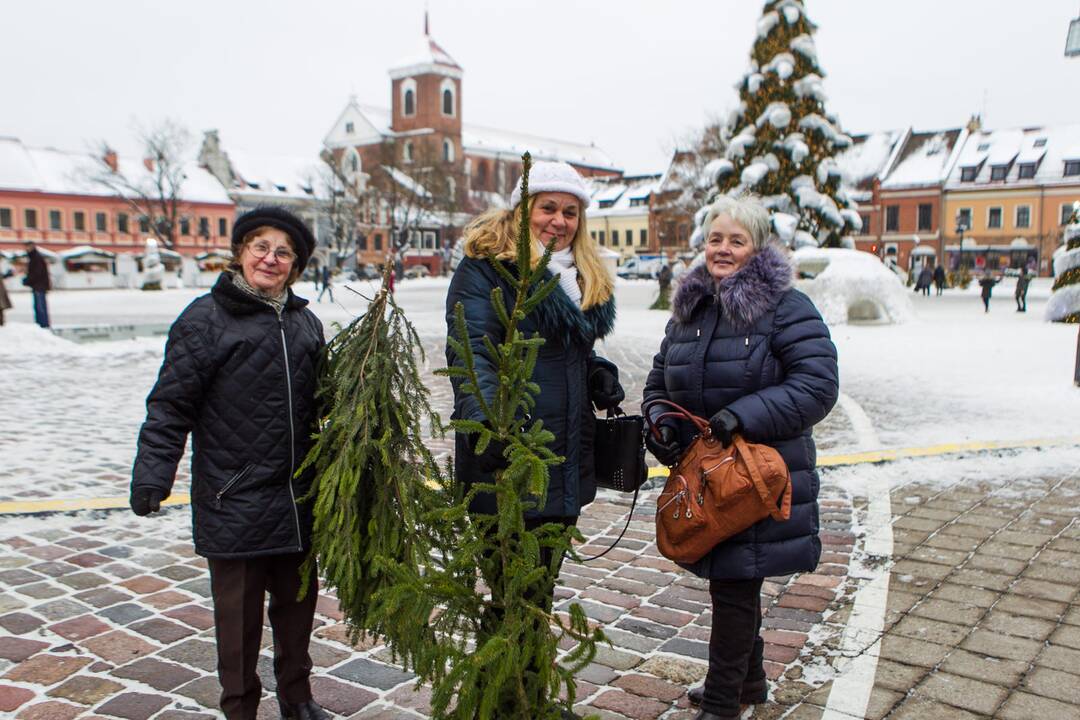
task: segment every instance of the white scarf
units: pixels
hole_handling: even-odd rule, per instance
[[[578,272],[574,262],[573,252],[571,246],[562,250],[553,252],[550,258],[549,267],[554,274],[558,274],[560,286],[571,300],[580,308],[582,303],[582,292],[577,280]]]

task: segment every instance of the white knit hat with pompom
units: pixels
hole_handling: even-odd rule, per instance
[[[573,167],[564,162],[537,161],[532,165],[529,175],[529,192],[530,196],[545,192],[560,192],[570,194],[578,198],[582,204],[582,209],[587,208],[590,202],[589,191],[583,179]],[[517,206],[521,200],[521,188],[520,183],[514,187],[509,203],[512,208]]]

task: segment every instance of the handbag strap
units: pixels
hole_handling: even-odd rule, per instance
[[[791,500],[790,493],[785,493],[783,500],[784,508],[778,507],[778,498],[770,492],[762,477],[756,461],[742,436],[734,435],[733,442],[737,452],[742,459],[749,473],[754,486],[762,502],[774,520],[780,521],[784,520],[785,510],[789,513]]]
[[[625,534],[633,517],[633,513],[637,502],[640,486],[635,489],[631,505],[625,525],[619,535],[612,544],[603,551],[596,555],[580,558],[582,562],[589,562],[603,557],[618,545]]]
[[[642,410],[646,421],[655,438],[659,439],[659,431],[655,428],[662,419],[670,417],[687,421],[695,425],[701,434],[712,434],[708,421],[692,413],[681,406],[667,399],[655,399],[647,402],[643,405]],[[653,419],[649,410],[656,405],[665,405],[674,409],[674,411],[663,412]]]

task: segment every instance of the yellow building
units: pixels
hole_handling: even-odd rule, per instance
[[[986,131],[976,128],[969,134],[945,185],[942,226],[945,237],[945,261],[950,271],[963,266],[977,270],[1001,271],[1025,265],[1043,275],[1051,274],[1052,253],[1062,243],[1062,226],[1067,219],[1073,201],[1080,199],[1080,124],[1071,125]],[[959,245],[963,227],[963,247]]]
[[[648,251],[650,198],[659,180],[659,175],[626,177],[605,182],[593,180],[592,202],[587,212],[588,229],[593,239],[600,245],[620,253],[624,259]]]

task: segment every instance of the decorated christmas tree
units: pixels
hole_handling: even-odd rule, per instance
[[[852,139],[839,130],[837,120],[826,112],[822,70],[818,65],[813,35],[817,28],[806,15],[804,4],[798,0],[773,0],[766,2],[751,53],[750,67],[737,86],[740,102],[727,123],[731,136],[725,158],[713,164],[717,193],[737,194],[748,190],[760,196],[773,213],[775,229],[785,241],[798,247],[806,245],[839,246],[842,237],[861,229],[861,219],[841,185],[841,172],[833,156],[851,145]]]
[[[1053,285],[1053,293],[1047,305],[1046,319],[1054,322],[1080,323],[1080,200],[1073,204],[1072,214],[1064,232],[1064,246],[1054,255],[1054,265],[1055,281]]]

